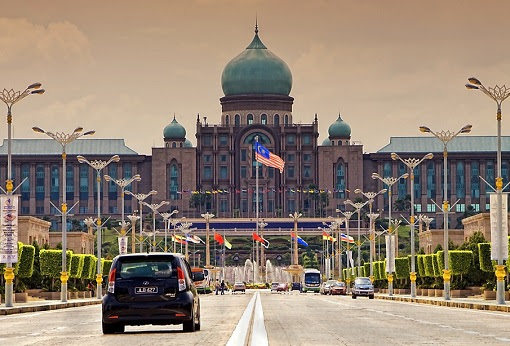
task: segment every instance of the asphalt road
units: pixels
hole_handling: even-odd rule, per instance
[[[506,313],[482,311],[360,298],[353,300],[348,296],[323,296],[316,294],[281,294],[261,292],[260,297],[263,314],[263,319],[269,345],[471,345],[490,345],[510,343],[510,314]],[[106,345],[110,346],[151,345],[225,345],[231,337],[253,296],[253,294],[234,294],[201,296],[202,312],[202,330],[194,333],[182,333],[182,326],[127,326],[125,334],[103,335],[101,331],[101,305],[4,316],[0,317],[0,345]]]

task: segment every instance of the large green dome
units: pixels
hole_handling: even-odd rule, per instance
[[[184,139],[186,135],[186,131],[184,127],[177,122],[174,115],[173,121],[168,125],[164,128],[163,135],[164,135],[164,139],[175,140],[180,140]]]
[[[337,120],[333,123],[330,126],[328,130],[329,138],[343,138],[350,137],[351,133],[351,128],[341,117],[339,113]]]
[[[249,46],[240,54],[229,62],[225,67],[222,74],[222,88],[225,96],[243,94],[276,94],[289,96],[292,86],[292,75],[290,70],[286,63],[266,48],[258,36],[258,30],[256,26],[255,32],[255,36]]]

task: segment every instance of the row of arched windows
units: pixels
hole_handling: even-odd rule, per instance
[[[236,126],[240,126],[242,121],[241,116],[240,114],[235,114],[234,116],[234,120],[233,124]],[[269,124],[271,123],[267,121],[270,119],[267,114],[263,113],[260,117],[260,123],[263,124]],[[245,124],[249,125],[254,123],[254,115],[250,113],[246,115],[246,122]],[[280,115],[276,113],[273,117],[272,122],[273,125],[279,125],[280,123]],[[283,124],[288,126],[289,122],[289,116],[290,115],[286,114],[283,117]],[[231,124],[231,120],[230,115],[227,114],[225,117],[225,125],[229,125]]]

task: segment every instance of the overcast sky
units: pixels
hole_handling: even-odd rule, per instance
[[[187,138],[196,144],[195,131],[197,113],[208,118],[209,125],[220,123],[221,74],[225,65],[252,41],[256,15],[262,42],[289,65],[293,76],[291,95],[295,98],[293,113],[295,123],[311,123],[317,112],[320,126],[320,144],[327,136],[327,129],[340,113],[352,129],[352,140],[364,143],[364,152],[373,152],[388,144],[390,136],[420,136],[419,125],[426,125],[435,130],[457,130],[469,123],[473,125],[472,135],[496,135],[496,103],[478,91],[467,91],[464,86],[468,77],[475,76],[488,86],[510,84],[509,1],[503,0],[384,0],[313,0],[252,0],[122,1],[88,0],[14,1],[0,0],[0,88],[21,90],[34,81],[42,83],[47,93],[28,97],[13,107],[14,138],[41,138],[30,130],[35,125],[49,131],[70,132],[77,126],[96,130],[96,138],[124,138],[128,146],[142,154],[151,154],[151,146],[163,146],[163,130],[174,116],[187,129]],[[510,101],[507,108],[503,103],[503,135],[510,135]],[[0,138],[8,137],[4,115],[0,124]]]

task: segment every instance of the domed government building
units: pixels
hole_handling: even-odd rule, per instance
[[[271,225],[271,218],[286,218],[288,227],[292,228],[291,212],[303,213],[302,227],[317,228],[323,220],[306,223],[304,219],[336,217],[336,209],[353,210],[343,202],[362,197],[353,190],[378,191],[385,187],[380,180],[371,178],[374,171],[382,177],[398,177],[409,171],[403,163],[390,157],[393,151],[403,158],[421,158],[431,151],[435,158],[425,161],[415,169],[414,192],[416,212],[434,218],[433,226],[442,227],[442,216],[436,214],[436,204],[442,205],[443,144],[433,136],[391,137],[388,145],[373,153],[364,153],[362,144],[351,141],[351,128],[347,121],[356,114],[341,114],[329,125],[327,137],[319,144],[319,119],[317,115],[310,115],[309,123],[295,123],[293,119],[292,74],[287,64],[263,44],[256,27],[254,38],[243,51],[227,63],[221,76],[221,84],[224,95],[220,99],[221,113],[213,123],[197,115],[195,129],[185,129],[175,116],[163,130],[164,146],[152,148],[152,155],[141,155],[126,146],[123,139],[80,139],[67,146],[66,192],[67,204],[73,207],[73,218],[79,220],[97,215],[96,171],[86,164],[79,164],[75,156],[81,155],[90,160],[107,160],[113,155],[120,155],[120,162],[110,164],[101,173],[116,179],[141,175],[142,180],[125,188],[136,194],[156,190],[156,194],[146,200],[152,203],[171,202],[162,211],[179,209],[178,217],[201,219],[200,215],[206,212],[214,213],[216,217],[248,220],[237,227],[253,228],[258,194],[259,216]],[[60,205],[62,193],[62,170],[61,147],[51,139],[16,139],[12,141],[14,184],[18,184],[26,178],[18,191],[20,195],[20,214],[49,219],[57,231],[60,219],[54,206]],[[448,192],[450,201],[457,201],[450,215],[450,228],[460,227],[458,219],[471,205],[476,212],[488,211],[489,190],[479,176],[494,185],[496,167],[496,137],[466,135],[457,138],[448,145]],[[121,190],[114,182],[101,181],[101,214],[120,219],[122,205]],[[257,195],[256,164],[253,147],[256,139],[268,149],[286,162],[284,172],[259,164]],[[393,187],[393,200],[403,199],[410,194],[410,182],[401,178]],[[509,137],[503,137],[503,180],[509,182]],[[388,192],[375,198],[372,209],[386,216],[388,208]],[[6,181],[7,153],[7,139],[0,148],[0,180]],[[127,193],[124,197],[126,216],[140,209],[137,200]],[[191,135],[195,137],[196,147],[190,141]],[[197,228],[203,228],[203,224],[195,220]],[[216,227],[229,227],[225,224]]]

